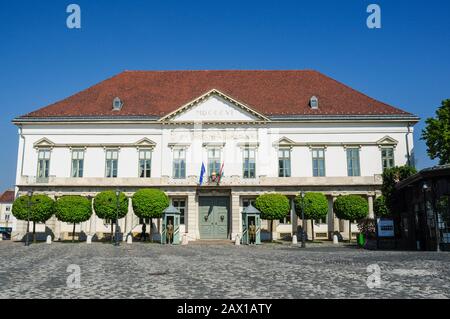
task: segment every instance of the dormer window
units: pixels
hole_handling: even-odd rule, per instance
[[[316,96],[312,96],[310,99],[310,107],[313,109],[318,109],[319,105],[319,102],[317,97]]]
[[[118,97],[116,97],[115,99],[114,97],[113,104],[113,110],[118,111],[120,111],[123,105],[123,104],[122,100]]]

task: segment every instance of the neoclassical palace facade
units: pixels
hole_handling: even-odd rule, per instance
[[[316,238],[327,238],[337,230],[346,238],[349,225],[334,217],[333,200],[341,194],[358,194],[367,198],[372,215],[374,198],[380,194],[381,174],[384,168],[411,162],[413,150],[413,126],[419,120],[416,116],[373,99],[315,71],[126,71],[59,102],[14,119],[19,132],[16,196],[32,191],[56,198],[70,193],[93,197],[102,190],[120,190],[131,196],[139,188],[158,188],[164,191],[181,213],[182,230],[189,240],[210,239],[234,239],[242,230],[241,211],[262,192],[277,192],[285,194],[292,200],[300,191],[325,193],[329,201],[329,213],[327,219],[308,222],[308,234],[313,226]],[[109,221],[98,219],[94,214],[90,221],[77,225],[77,232],[100,236],[109,232]],[[273,231],[277,237],[290,236],[300,224],[293,207],[289,216],[275,223]],[[52,219],[40,228],[52,233],[57,238],[64,238],[73,227]],[[139,232],[141,228],[130,204],[128,215],[119,221],[123,233]],[[24,236],[26,223],[19,221],[15,237]],[[205,169],[201,183],[202,165]]]

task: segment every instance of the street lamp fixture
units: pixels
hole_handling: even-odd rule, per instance
[[[28,191],[27,194],[28,198],[27,221],[27,230],[25,246],[29,246],[29,241],[30,223],[30,213],[31,209],[33,192],[32,191]]]
[[[301,237],[302,235],[301,242],[301,248],[306,248],[306,234],[305,229],[306,229],[304,212],[305,208],[304,197],[305,199],[305,192],[303,191],[301,191],[302,205],[301,209],[302,215],[302,232]]]
[[[119,206],[120,190],[117,189],[116,192],[116,220],[115,237],[115,241],[114,245],[117,246],[119,246],[120,245],[119,238],[118,219],[119,211]]]

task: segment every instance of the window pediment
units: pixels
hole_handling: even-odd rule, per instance
[[[392,147],[396,147],[398,145],[398,141],[389,136],[386,136],[376,142],[379,147],[388,146]]]
[[[34,148],[52,148],[56,145],[52,141],[46,138],[42,138],[33,144]]]
[[[138,148],[154,148],[156,145],[157,144],[153,141],[147,138],[143,138],[135,143],[135,146]]]

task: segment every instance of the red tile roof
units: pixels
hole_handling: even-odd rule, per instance
[[[242,102],[256,111],[266,116],[301,115],[412,115],[406,112],[371,98],[351,88],[316,71],[126,71],[61,101],[25,115],[21,118],[64,117],[86,117],[153,116],[162,117],[211,90],[216,89],[236,100]],[[112,102],[115,97],[119,97],[124,103],[120,111],[112,111]],[[311,96],[317,96],[319,100],[319,109],[313,110],[308,106]]]
[[[11,190],[7,190],[9,191],[5,191],[0,197],[0,203],[13,203],[14,201],[15,196],[15,192]]]

